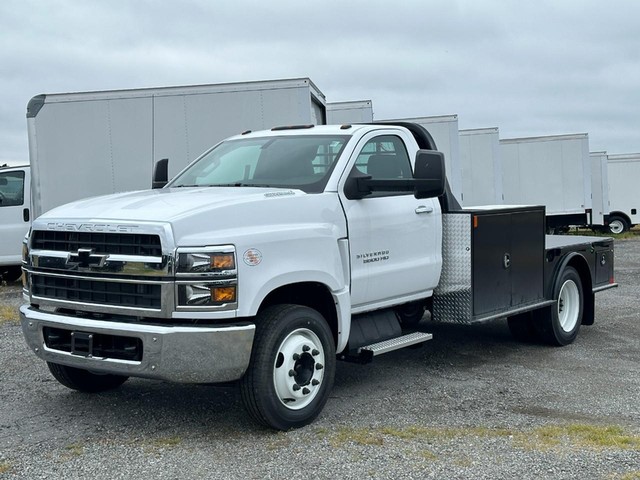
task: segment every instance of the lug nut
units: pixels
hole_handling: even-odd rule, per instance
[[[315,366],[316,371],[317,370],[319,370],[323,369],[323,365],[319,363],[318,362]]]
[[[312,356],[316,356],[320,354],[319,350],[315,349],[313,349],[312,352]]]
[[[304,395],[308,395],[310,392],[310,390],[309,389],[305,387],[302,391],[302,392]]]
[[[320,384],[319,380],[315,379],[312,380],[312,385],[315,386],[319,385]]]
[[[290,377],[294,377],[296,374],[296,372],[292,369],[290,370],[289,370],[288,374]]]
[[[310,349],[311,348],[307,345],[304,345],[302,348],[303,352],[308,352]]]
[[[301,389],[300,385],[296,384],[294,384],[292,388],[293,388],[294,391],[299,391]]]
[[[298,353],[294,353],[292,357],[294,361],[295,361],[299,360],[300,356]]]

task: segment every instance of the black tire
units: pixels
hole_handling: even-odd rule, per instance
[[[312,422],[323,409],[333,385],[336,364],[335,345],[332,331],[324,318],[316,311],[307,307],[295,305],[276,305],[266,309],[258,315],[252,354],[247,371],[240,382],[241,396],[246,409],[257,422],[278,430],[287,430],[304,426]]]
[[[558,301],[556,305],[541,311],[544,312],[539,321],[535,323],[543,340],[551,345],[564,346],[572,343],[578,335],[584,310],[584,296],[582,283],[579,274],[573,267],[567,266],[560,274],[555,284],[553,298]]]
[[[527,312],[521,314],[515,315],[507,318],[508,327],[513,338],[517,341],[525,343],[531,343],[541,340],[538,331],[535,327],[535,321],[534,312]]]
[[[425,306],[424,302],[412,302],[396,307],[394,310],[398,317],[403,327],[412,328],[418,326],[417,325],[423,317],[425,312]]]
[[[123,384],[129,378],[126,376],[108,374],[99,374],[90,372],[86,370],[49,362],[47,362],[50,371],[57,381],[63,385],[71,389],[86,393],[97,393],[114,389]]]
[[[0,267],[0,271],[2,275],[2,279],[7,282],[14,282],[21,278],[22,270],[20,266],[6,266],[4,267]]]
[[[630,225],[628,221],[623,217],[614,215],[609,217],[608,224],[608,229],[609,233],[616,234],[621,234],[626,232],[630,230]]]

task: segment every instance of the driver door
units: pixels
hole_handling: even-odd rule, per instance
[[[345,197],[342,183],[340,194],[347,219],[350,251],[352,312],[356,313],[370,309],[422,298],[429,296],[438,283],[441,266],[441,220],[440,207],[437,199],[416,199],[412,192],[375,192],[362,199],[350,200]],[[349,175],[360,172],[371,176],[375,179],[413,178],[410,158],[414,157],[416,152],[412,151],[410,156],[406,144],[413,144],[412,138],[408,143],[405,131],[396,130],[373,132],[364,138],[355,150],[348,169]]]

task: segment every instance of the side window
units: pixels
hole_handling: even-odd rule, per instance
[[[13,206],[19,206],[24,204],[24,172],[18,171],[12,172],[4,172],[0,173],[0,207]]]
[[[364,174],[371,175],[373,179],[409,179],[413,178],[410,162],[406,148],[403,142],[398,136],[387,135],[374,138],[367,142],[356,159],[355,167]]]

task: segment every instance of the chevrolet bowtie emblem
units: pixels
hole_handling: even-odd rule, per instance
[[[80,268],[103,267],[105,262],[109,256],[108,254],[103,255],[95,254],[93,249],[81,248],[75,253],[69,253],[66,262],[69,265],[76,266]]]

